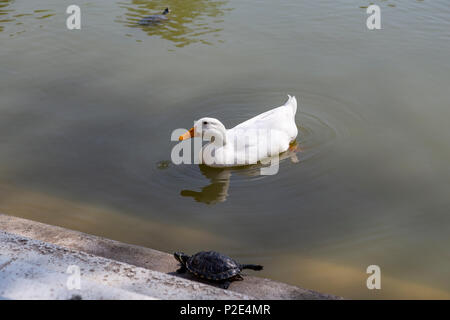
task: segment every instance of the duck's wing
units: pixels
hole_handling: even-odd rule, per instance
[[[239,129],[267,129],[282,130],[292,124],[293,121],[295,125],[295,116],[297,108],[297,102],[295,96],[290,97],[284,105],[270,110],[256,116],[232,128],[232,130]]]

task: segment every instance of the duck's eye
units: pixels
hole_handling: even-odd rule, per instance
[[[207,121],[203,121],[203,125],[207,125],[209,123]]]

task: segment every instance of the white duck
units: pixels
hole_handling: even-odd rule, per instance
[[[215,167],[228,167],[254,164],[260,161],[277,155],[288,150],[290,143],[295,140],[298,130],[295,121],[295,116],[297,108],[297,102],[295,96],[289,96],[288,100],[284,105],[270,110],[254,117],[232,128],[227,130],[223,124],[217,119],[207,117],[197,120],[192,128],[186,133],[179,137],[180,141],[195,137],[201,137],[211,141],[202,148],[200,155],[201,163]]]

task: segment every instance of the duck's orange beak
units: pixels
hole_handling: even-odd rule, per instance
[[[195,132],[194,127],[192,128],[188,131],[179,137],[179,141],[181,141],[189,139],[193,137],[194,137]]]

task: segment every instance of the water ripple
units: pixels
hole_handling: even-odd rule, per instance
[[[336,99],[322,95],[318,95],[308,92],[298,92],[299,105],[296,119],[299,132],[297,139],[288,151],[280,155],[280,166],[278,174],[271,176],[261,174],[261,164],[249,166],[222,169],[196,165],[174,165],[168,160],[162,160],[156,164],[152,176],[152,183],[168,193],[174,189],[182,187],[180,195],[186,197],[193,197],[196,201],[211,204],[223,202],[228,199],[231,189],[243,193],[256,184],[262,183],[263,179],[269,179],[272,186],[280,190],[293,188],[291,184],[293,180],[288,178],[298,166],[307,166],[312,178],[317,178],[321,175],[313,173],[319,169],[316,164],[318,159],[326,157],[327,152],[336,140],[346,138],[347,133],[345,129],[348,123],[353,123],[358,119],[357,115],[351,113],[348,105]],[[202,116],[208,116],[217,118],[223,122],[228,129],[241,122],[273,107],[268,106],[264,107],[259,106],[265,100],[271,101],[271,96],[283,97],[280,92],[265,90],[264,95],[248,92],[210,95],[194,101],[190,101],[186,103],[196,109],[185,111],[193,116],[185,126],[191,125],[190,121]],[[280,106],[285,100],[280,100]],[[167,126],[162,122],[160,126]],[[186,115],[177,115],[184,118]]]
[[[233,9],[226,7],[227,1],[188,0],[182,1],[150,1],[134,0],[125,2],[119,2],[120,7],[126,10],[125,15],[117,17],[116,21],[132,28],[140,28],[149,36],[158,36],[163,39],[170,41],[177,47],[182,47],[194,43],[199,43],[211,45],[216,41],[223,42],[218,35],[224,29],[219,25],[224,21],[221,17]],[[157,14],[161,14],[165,7],[169,7],[171,12],[167,15],[168,20],[160,23],[143,26],[137,23],[146,16]]]

